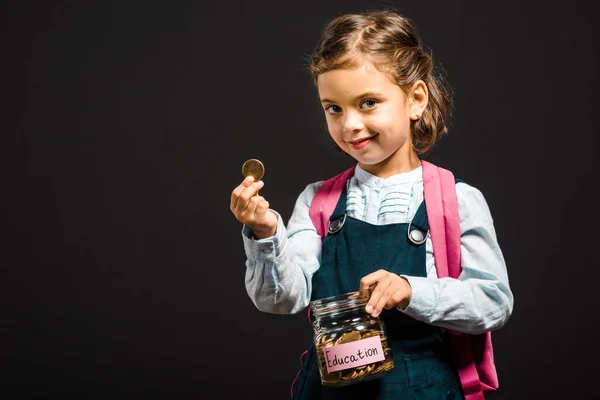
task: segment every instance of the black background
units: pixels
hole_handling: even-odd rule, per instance
[[[506,1],[499,2],[433,1],[364,2],[358,1],[250,2],[6,1],[1,4],[3,103],[3,234],[1,343],[3,372],[0,378],[3,399],[154,399],[213,398],[286,399],[311,332],[304,313],[282,316],[258,312],[245,292],[241,226],[229,211],[230,192],[242,180],[241,165],[247,158],[259,158],[266,165],[265,187],[261,192],[287,221],[296,197],[308,183],[331,176],[351,164],[332,148],[305,61],[327,20],[342,13],[391,5],[416,22],[424,43],[443,66],[455,91],[455,111],[450,132],[426,159],[445,167],[483,192],[492,211],[515,297],[514,313],[507,325],[493,334],[500,387],[489,399],[579,398],[598,378],[598,264],[598,213],[593,190],[598,181],[593,155],[597,144],[599,29],[590,1]]]

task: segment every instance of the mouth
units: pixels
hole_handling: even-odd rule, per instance
[[[355,140],[348,142],[352,147],[353,148],[358,150],[363,148],[367,146],[377,135],[376,133],[375,135],[368,137]]]

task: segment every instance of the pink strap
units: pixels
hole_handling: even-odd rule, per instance
[[[435,259],[438,277],[447,277],[458,278],[461,270],[460,263],[461,234],[454,175],[450,171],[436,166],[426,161],[421,161],[423,170],[424,193],[434,253],[438,255]]]
[[[424,193],[429,226],[429,232],[431,237],[435,258],[435,263],[438,277],[445,277],[449,276],[449,264],[447,248],[446,227],[444,219],[444,205],[442,195],[442,182],[438,174],[438,168],[429,162],[421,161],[423,171]]]
[[[458,278],[461,270],[460,258],[461,236],[454,176],[451,172],[422,160],[425,197],[429,225],[437,272],[439,278],[446,277]],[[466,398],[466,400],[484,400],[483,390],[495,390],[498,386],[497,376],[494,364],[490,332],[480,335],[464,335],[457,332],[451,332],[450,338],[456,364]]]
[[[290,390],[290,396],[292,399],[297,385],[297,381],[299,377],[301,370],[301,369],[297,372],[296,376],[293,381]],[[308,350],[305,350],[302,354],[300,358],[300,362],[301,366],[303,365],[307,354]]]
[[[348,179],[353,173],[355,169],[355,165],[345,171],[325,181],[315,195],[312,201],[309,211],[309,215],[320,237],[324,237],[327,232],[329,218],[333,213],[334,211],[341,193]]]

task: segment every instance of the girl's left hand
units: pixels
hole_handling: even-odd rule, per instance
[[[409,283],[406,279],[388,271],[381,269],[363,277],[360,281],[360,290],[365,290],[371,288],[371,296],[365,310],[374,317],[377,317],[381,312],[383,308],[387,309],[391,309],[396,306],[400,306],[401,309],[405,309],[410,302],[412,294],[412,289]]]

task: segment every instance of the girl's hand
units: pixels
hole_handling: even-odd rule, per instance
[[[406,308],[410,302],[412,294],[412,289],[409,283],[406,279],[388,271],[381,269],[363,277],[360,281],[360,290],[365,290],[371,288],[371,296],[365,310],[374,317],[377,317],[381,312],[383,308],[388,309],[398,306],[402,309]]]
[[[262,196],[258,195],[258,191],[264,186],[264,182],[260,180],[255,182],[252,177],[247,177],[239,186],[234,189],[231,196],[230,209],[235,216],[237,220],[252,229],[256,238],[261,239],[273,236],[275,235],[278,223],[277,217],[274,213],[269,211],[270,204]]]

